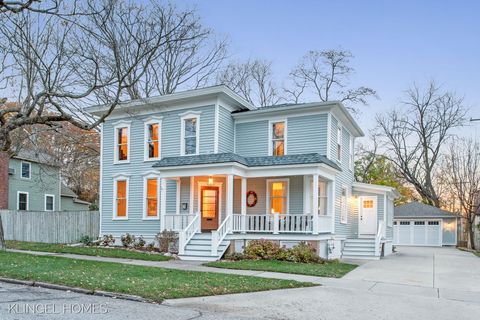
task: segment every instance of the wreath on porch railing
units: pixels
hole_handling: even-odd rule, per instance
[[[257,199],[258,201],[257,195],[255,191],[248,191],[247,194],[247,200],[246,198],[247,206],[250,207],[254,207],[257,203]]]

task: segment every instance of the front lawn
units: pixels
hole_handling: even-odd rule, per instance
[[[297,263],[284,261],[270,260],[251,260],[229,261],[223,261],[218,261],[206,263],[205,265],[211,267],[231,269],[251,270],[298,274],[323,277],[331,277],[340,278],[357,267],[357,265],[342,263],[336,261],[321,263]]]
[[[10,278],[38,281],[94,290],[99,290],[137,295],[158,302],[164,299],[202,296],[259,291],[314,286],[312,283],[234,275],[205,272],[195,272],[151,267],[127,265],[118,263],[90,261],[48,256],[37,256],[28,254],[8,252],[0,252],[0,276]]]
[[[38,251],[58,253],[63,253],[84,255],[117,258],[144,260],[153,261],[166,261],[170,259],[162,254],[156,253],[143,252],[128,250],[121,248],[84,247],[74,247],[62,244],[54,244],[31,242],[10,241],[6,241],[6,245],[8,249],[12,249],[34,251]]]

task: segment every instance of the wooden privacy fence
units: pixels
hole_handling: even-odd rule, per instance
[[[87,235],[96,238],[99,236],[99,229],[100,219],[98,211],[55,211],[51,212],[33,211],[0,210],[4,230],[5,240],[11,240],[37,242],[52,243],[71,243],[78,242],[83,235]]]

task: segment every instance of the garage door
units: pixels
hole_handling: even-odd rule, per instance
[[[394,222],[394,245],[399,245],[431,246],[442,246],[442,233],[440,220],[398,220]]]

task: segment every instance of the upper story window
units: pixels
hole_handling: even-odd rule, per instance
[[[21,178],[26,179],[30,179],[31,177],[31,163],[25,162],[21,162]]]
[[[128,215],[128,178],[118,178],[114,180],[114,200],[115,198],[114,206],[113,219],[127,219]]]
[[[28,210],[29,208],[29,193],[27,192],[18,191],[17,196],[17,210]]]
[[[54,201],[55,197],[56,196],[52,195],[46,194],[45,197],[45,211],[54,211],[55,209]]]
[[[120,123],[115,126],[115,146],[114,159],[114,163],[129,163],[130,141],[130,123]]]
[[[354,139],[352,136],[349,141],[349,167],[352,172],[354,169]]]
[[[156,160],[160,158],[161,144],[160,139],[161,141],[161,118],[156,118],[148,120],[145,124],[145,161],[150,160]]]
[[[277,156],[281,156],[286,155],[286,121],[278,121],[276,122],[271,122],[270,126],[271,146],[270,155]]]
[[[342,128],[339,126],[338,125],[337,132],[337,159],[340,163],[341,162],[342,154]]]
[[[189,112],[181,117],[181,155],[195,155],[199,154],[199,136],[200,132],[199,127],[200,118],[198,113]]]
[[[347,223],[348,215],[347,189],[346,187],[342,187],[341,192],[340,205],[341,213],[340,218],[341,218],[340,222],[343,223]]]
[[[276,179],[274,180],[267,180],[267,190],[268,194],[267,198],[268,202],[267,206],[269,213],[274,214],[288,214],[288,179]]]

